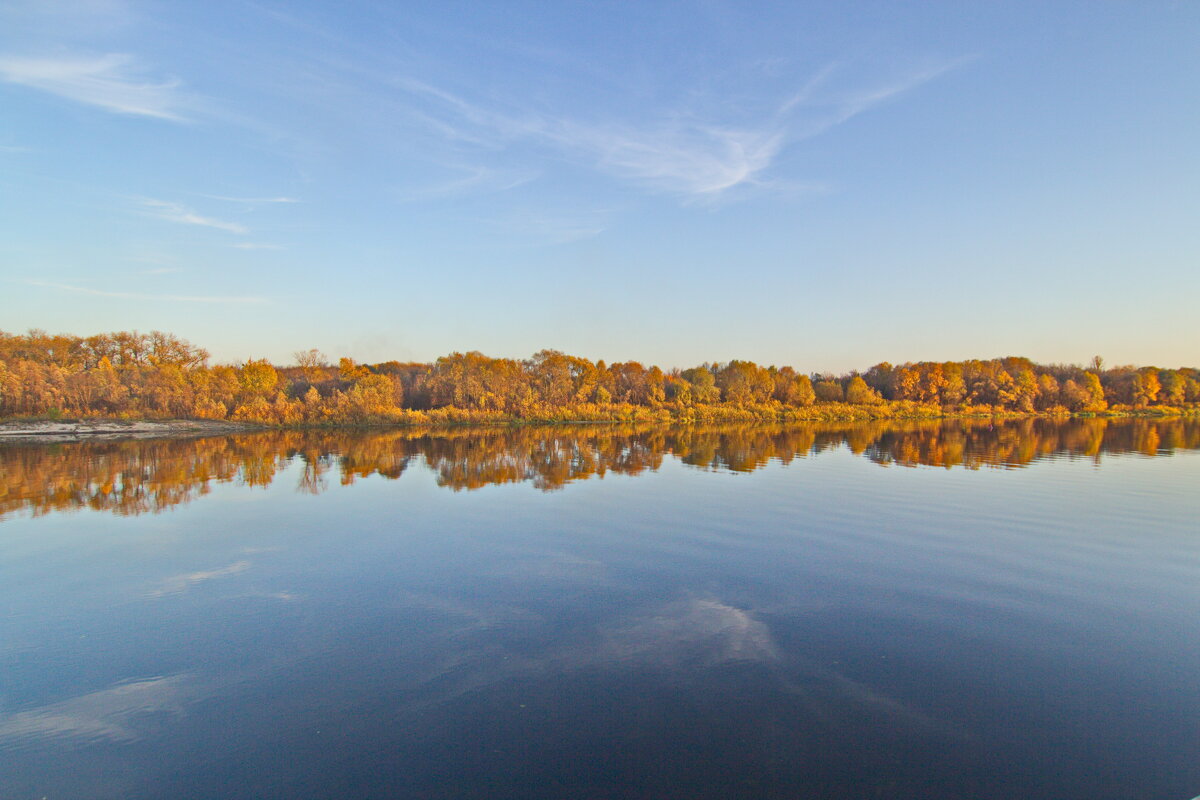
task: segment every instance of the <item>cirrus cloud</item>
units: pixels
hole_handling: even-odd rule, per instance
[[[44,91],[67,99],[101,108],[111,112],[181,122],[185,121],[186,98],[179,92],[179,79],[152,80],[145,77],[135,59],[127,54],[114,53],[97,56],[37,57],[0,56],[0,80]]]

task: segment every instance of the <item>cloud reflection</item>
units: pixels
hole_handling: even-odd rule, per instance
[[[152,715],[182,715],[184,707],[200,697],[200,688],[194,676],[186,672],[173,675],[149,678],[120,683],[105,689],[28,710],[0,715],[0,741],[26,743],[46,739],[74,738],[89,742],[102,741],[122,742],[137,740]]]
[[[708,666],[734,661],[772,662],[778,659],[778,650],[767,627],[744,610],[714,599],[694,599],[667,605],[649,616],[603,633],[601,645],[592,653],[582,654],[581,662],[634,662],[645,661],[660,664],[675,664],[686,661]]]
[[[182,593],[195,585],[215,579],[237,574],[248,570],[251,564],[248,560],[240,560],[225,567],[211,570],[199,571],[170,577],[163,581],[161,586],[149,593],[151,597],[159,597],[167,595]]]

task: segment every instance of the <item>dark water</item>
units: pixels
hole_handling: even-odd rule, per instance
[[[0,798],[1135,798],[1188,800],[1200,793],[1200,422],[1088,421],[1064,423],[683,429],[568,428],[470,433],[284,433],[201,439],[0,446]]]

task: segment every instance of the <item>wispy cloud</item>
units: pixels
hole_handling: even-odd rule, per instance
[[[228,202],[246,204],[287,204],[300,203],[301,199],[287,196],[267,197],[236,197],[217,195],[210,195],[206,194],[201,196],[211,199]]]
[[[241,224],[203,216],[182,205],[166,201],[151,199],[142,199],[141,203],[148,213],[160,219],[176,223],[208,227],[238,234],[244,234],[248,232],[248,228]]]
[[[564,147],[581,149],[597,158],[600,167],[621,176],[663,191],[699,197],[714,196],[742,183],[751,182],[774,160],[785,140],[784,130],[774,126],[765,126],[760,129],[727,128],[689,121],[673,121],[649,127],[629,127],[599,126],[563,121],[546,134],[553,137]]]
[[[178,267],[160,267],[140,271],[139,274],[144,275],[157,275],[177,273],[182,272],[182,268]]]
[[[960,59],[896,75],[852,89],[834,87],[843,65],[835,62],[816,71],[795,92],[758,117],[732,124],[686,109],[643,120],[593,120],[543,113],[525,113],[469,99],[409,77],[389,81],[413,99],[412,117],[437,135],[461,146],[500,150],[522,141],[545,144],[574,159],[589,161],[601,170],[661,192],[680,195],[693,200],[713,200],[737,186],[764,183],[764,175],[787,146],[822,133],[960,66],[970,59]]]
[[[223,304],[260,304],[269,302],[267,298],[247,296],[219,296],[152,294],[103,290],[58,283],[33,280],[24,280],[23,284],[101,297],[142,300]]]
[[[462,173],[461,175],[442,182],[413,189],[401,189],[399,193],[403,199],[413,201],[444,197],[453,197],[468,194],[475,195],[501,193],[529,183],[537,179],[541,172],[534,170],[506,170],[480,166],[453,166],[448,168]]]
[[[230,245],[235,248],[245,250],[282,250],[286,248],[281,245],[270,243],[248,242],[241,242]]]
[[[589,161],[600,169],[664,192],[692,196],[716,195],[729,188],[751,180],[771,163],[785,138],[782,126],[775,119],[758,126],[721,125],[682,112],[648,121],[588,121],[560,115],[506,111],[473,102],[425,82],[404,78],[392,82],[426,107],[413,113],[439,136],[464,144],[497,151],[517,142],[530,141],[552,147],[575,160]]]
[[[810,109],[816,112],[814,125],[810,125],[804,133],[808,136],[813,136],[845,122],[960,67],[973,60],[975,56],[967,56],[902,73],[868,87],[847,91],[832,91],[820,92],[821,87],[829,82],[841,65],[832,64],[822,70],[795,96],[789,99],[780,109],[780,115],[785,115],[796,109]]]
[[[67,99],[101,108],[116,113],[149,117],[179,122],[187,121],[183,113],[188,103],[179,90],[180,82],[174,78],[156,81],[145,78],[133,57],[125,54],[107,54],[101,56],[47,57],[0,56],[0,80],[41,90]]]
[[[832,62],[819,69],[802,85],[800,89],[781,105],[778,113],[783,116],[795,108],[811,101],[820,87],[828,82],[840,66],[839,62]]]

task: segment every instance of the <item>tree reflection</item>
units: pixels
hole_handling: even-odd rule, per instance
[[[46,445],[27,442],[0,445],[0,518],[22,511],[37,515],[60,510],[89,509],[127,515],[161,511],[194,500],[222,482],[265,488],[287,467],[299,465],[298,491],[315,495],[327,490],[333,477],[344,486],[371,475],[396,480],[416,461],[432,471],[439,485],[459,492],[495,484],[528,483],[544,491],[558,490],[570,482],[610,473],[635,475],[659,469],[667,456],[696,468],[751,472],[773,461],[784,463],[843,447],[882,466],[933,466],[946,468],[1021,467],[1046,457],[1101,458],[1102,454],[1136,453],[1151,456],[1200,448],[1200,419],[1075,419],[1063,421],[1033,418],[997,423],[990,421],[915,421],[895,423],[656,427],[600,425],[444,430],[397,429],[382,431],[293,430],[204,438],[80,442]]]

